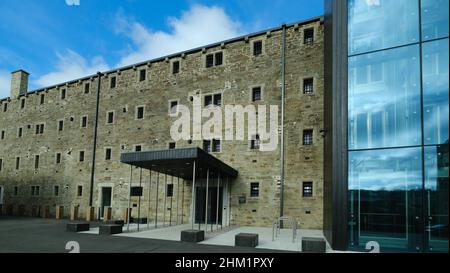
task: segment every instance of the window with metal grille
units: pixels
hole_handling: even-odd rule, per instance
[[[260,101],[261,99],[261,87],[255,87],[253,88],[252,89],[252,100],[253,102]]]
[[[173,197],[173,190],[174,188],[173,184],[168,184],[167,187],[166,192],[166,196],[169,197]]]
[[[253,54],[254,56],[258,56],[262,54],[263,52],[262,53],[263,46],[263,42],[261,41],[255,41],[253,44]]]
[[[110,88],[112,89],[116,87],[117,83],[117,79],[114,75],[112,78],[111,76],[110,83]]]
[[[304,44],[312,44],[314,41],[314,28],[309,28],[304,30]]]
[[[306,94],[312,94],[314,90],[314,82],[313,78],[308,78],[303,80],[303,93]]]
[[[260,185],[259,182],[253,182],[255,183],[251,183],[250,188],[250,196],[253,197],[259,197],[259,189]]]
[[[313,143],[313,130],[304,130],[303,133],[303,145],[312,145]]]
[[[312,197],[313,195],[313,183],[311,182],[303,182],[303,197]]]
[[[178,74],[180,71],[180,61],[174,61],[172,64],[172,73],[174,74]]]

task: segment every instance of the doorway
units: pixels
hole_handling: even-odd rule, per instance
[[[112,195],[112,187],[102,187],[101,190],[101,200],[100,213],[99,218],[102,219],[103,219],[104,212],[104,208],[107,207],[111,207]]]
[[[223,187],[219,187],[219,194],[216,187],[208,187],[208,206],[207,210],[208,220],[207,224],[216,224],[216,220],[220,224],[222,224],[223,192]],[[195,202],[196,206],[195,219],[195,223],[200,224],[205,224],[205,217],[206,209],[205,211],[206,201],[206,187],[197,187],[196,189]]]

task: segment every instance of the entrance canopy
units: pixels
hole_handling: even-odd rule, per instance
[[[123,163],[142,168],[189,180],[193,179],[194,167],[194,161],[196,178],[201,177],[205,177],[208,169],[210,174],[220,174],[221,177],[237,178],[238,171],[228,165],[200,148],[196,147],[197,148],[187,148],[147,151],[122,153],[120,161]]]

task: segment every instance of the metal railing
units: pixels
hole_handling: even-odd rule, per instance
[[[292,241],[294,244],[297,237],[297,219],[293,217],[287,216],[282,216],[275,220],[273,224],[272,231],[272,241],[275,241],[275,238],[279,236],[281,232],[281,226],[284,226],[287,222],[292,228]]]

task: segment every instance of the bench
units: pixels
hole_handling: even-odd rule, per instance
[[[184,242],[188,242],[195,243],[199,242],[204,241],[205,237],[205,233],[204,230],[185,230],[181,232],[181,241]]]
[[[104,224],[99,226],[99,234],[102,235],[110,235],[122,233],[122,225],[116,224]]]
[[[259,236],[258,234],[246,233],[240,233],[236,235],[235,236],[235,246],[246,247],[255,247],[258,245],[259,241]]]
[[[85,231],[89,231],[90,227],[89,223],[85,222],[70,222],[66,224],[66,231],[69,232],[76,232]]]
[[[326,241],[322,238],[303,237],[302,240],[302,252],[313,253],[326,253]]]

